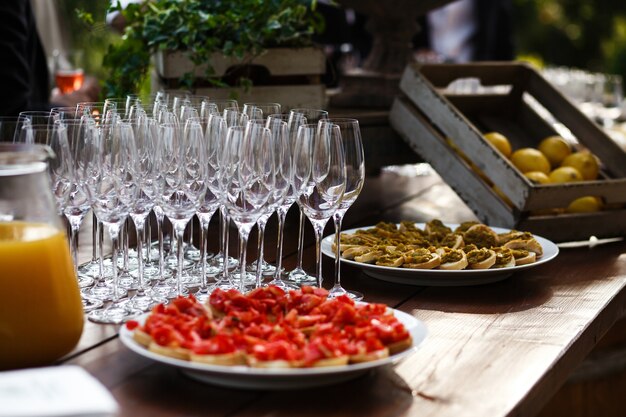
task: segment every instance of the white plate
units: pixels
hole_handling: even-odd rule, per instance
[[[543,249],[543,255],[534,263],[505,268],[474,270],[469,269],[461,270],[413,269],[381,266],[353,261],[354,260],[341,259],[342,262],[362,269],[365,274],[377,279],[394,283],[421,286],[465,286],[486,284],[499,281],[507,278],[515,272],[535,267],[553,259],[559,254],[559,249],[556,244],[542,237],[534,235],[535,239],[540,243]],[[331,248],[334,240],[334,234],[322,239],[322,253],[334,259],[335,255]],[[341,233],[353,233],[360,229],[365,229],[375,227],[371,226],[346,230]],[[490,227],[498,233],[504,233],[510,231],[509,229]],[[446,224],[453,229],[459,225],[456,224]],[[421,223],[415,224],[423,229],[425,225]]]
[[[191,377],[200,381],[222,386],[237,388],[271,390],[300,389],[337,383],[354,378],[370,370],[386,365],[395,363],[414,352],[426,337],[427,331],[425,326],[422,322],[410,315],[397,310],[393,310],[394,314],[410,333],[413,340],[412,346],[408,349],[383,359],[364,363],[333,367],[309,368],[274,369],[253,368],[245,366],[223,366],[204,364],[171,358],[150,351],[132,339],[132,331],[123,326],[120,331],[120,338],[123,344],[140,355],[158,362],[176,367],[180,369]],[[138,322],[143,323],[149,312],[139,317]]]

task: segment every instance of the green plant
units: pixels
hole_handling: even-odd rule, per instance
[[[216,76],[210,62],[211,55],[217,52],[227,56],[239,58],[243,63],[271,47],[296,47],[307,46],[312,43],[312,35],[323,28],[323,18],[315,10],[316,0],[147,0],[142,3],[130,5],[123,10],[119,4],[111,8],[122,13],[127,25],[121,41],[110,46],[102,64],[111,71],[104,87],[108,96],[119,96],[136,91],[148,75],[150,67],[150,56],[157,51],[185,51],[196,66],[207,64],[206,79],[214,85],[224,85],[224,81]],[[195,81],[193,73],[187,73],[180,81],[182,86],[192,88]],[[237,81],[241,84],[250,83],[244,78]]]

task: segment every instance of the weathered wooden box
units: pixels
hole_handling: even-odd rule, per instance
[[[514,63],[443,64],[406,67],[401,82],[402,95],[394,102],[390,115],[390,122],[394,128],[421,157],[428,161],[469,206],[483,222],[493,225],[528,230],[556,241],[583,240],[591,236],[606,237],[626,235],[626,154],[595,124],[587,118],[529,65]],[[599,180],[562,184],[534,185],[490,144],[481,136],[486,132],[497,131],[508,137],[514,149],[525,147],[536,147],[543,138],[556,134],[555,121],[567,128],[580,144],[598,156],[603,164]],[[563,208],[576,198],[589,195],[601,197],[606,205],[604,210],[593,213],[565,213],[551,214],[555,208]],[[483,93],[447,94],[443,91],[454,81],[465,79],[479,80]],[[473,162],[473,168],[450,145],[450,141]],[[506,202],[493,189],[495,184],[510,201]]]
[[[314,47],[305,48],[271,48],[258,56],[239,59],[214,54],[211,61],[216,76],[226,79],[234,72],[251,70],[253,85],[248,91],[241,88],[217,88],[201,82],[206,70],[206,65],[195,66],[183,52],[158,52],[154,57],[156,77],[153,83],[154,88],[178,88],[180,76],[192,71],[199,80],[195,93],[218,99],[235,97],[241,102],[280,102],[286,109],[300,107],[322,108],[326,106],[326,89],[321,80],[326,68],[326,60],[322,50]]]

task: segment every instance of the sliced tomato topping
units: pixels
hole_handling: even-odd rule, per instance
[[[135,320],[130,320],[125,323],[127,330],[133,330],[137,328],[141,324]]]
[[[140,329],[149,334],[155,342],[162,346],[187,348],[198,354],[225,354],[241,351],[253,356],[259,361],[285,360],[301,366],[311,366],[318,360],[346,355],[356,355],[379,351],[387,345],[408,338],[410,334],[384,304],[356,304],[347,295],[328,300],[328,290],[312,287],[304,287],[300,290],[285,291],[277,287],[269,286],[252,291],[244,295],[235,290],[215,289],[209,299],[210,311],[193,296],[178,297],[169,303],[155,306],[143,325],[131,320],[126,325],[129,330]],[[219,313],[214,318],[211,311]]]

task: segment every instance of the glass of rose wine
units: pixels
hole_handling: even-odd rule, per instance
[[[67,94],[80,89],[84,81],[83,59],[84,53],[82,50],[73,50],[63,51],[55,50],[53,56],[54,60],[54,68],[55,84],[62,94]]]

